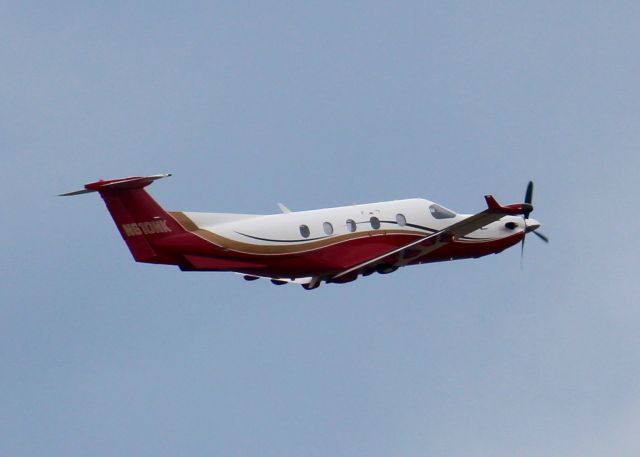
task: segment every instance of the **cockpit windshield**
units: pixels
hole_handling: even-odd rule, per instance
[[[429,206],[430,213],[433,217],[437,219],[443,219],[452,218],[456,216],[456,214],[450,210],[443,207],[437,204],[433,204]]]

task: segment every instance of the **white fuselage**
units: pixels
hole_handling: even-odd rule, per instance
[[[303,243],[360,232],[374,232],[378,230],[390,230],[429,234],[443,229],[466,218],[468,214],[445,214],[435,218],[430,209],[434,202],[424,199],[406,199],[390,201],[269,215],[184,212],[200,228],[234,241],[259,245],[281,245],[289,243]],[[523,230],[522,218],[518,216],[505,216],[500,220],[490,224],[466,236],[465,239],[479,241],[494,240],[512,235],[519,230]],[[504,227],[508,221],[518,225],[517,230]],[[300,227],[308,227],[307,231]],[[378,227],[375,220],[379,221]]]

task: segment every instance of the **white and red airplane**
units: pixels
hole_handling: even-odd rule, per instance
[[[488,208],[474,215],[458,214],[429,200],[410,199],[295,212],[280,204],[281,213],[269,215],[164,211],[143,188],[170,173],[151,176],[104,180],[86,184],[83,189],[61,195],[66,196],[97,192],[101,195],[123,239],[137,262],[174,265],[185,271],[228,271],[243,274],[246,280],[269,278],[275,284],[297,283],[308,289],[314,289],[322,283],[346,283],[375,272],[386,274],[408,265],[479,257],[500,252],[520,242],[523,249],[525,236],[530,231],[548,243],[547,237],[535,231],[541,226],[538,221],[531,219],[533,183],[528,184],[524,203],[501,206],[491,194],[484,197]]]

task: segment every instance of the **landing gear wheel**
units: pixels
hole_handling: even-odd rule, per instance
[[[381,274],[388,274],[393,272],[397,270],[398,268],[397,266],[386,264],[381,264],[376,267],[376,271]]]

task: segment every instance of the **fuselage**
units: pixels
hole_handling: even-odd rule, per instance
[[[371,258],[442,230],[470,216],[465,214],[457,214],[427,199],[408,199],[268,215],[183,212],[169,213],[184,227],[211,245],[202,251],[202,246],[188,246],[177,242],[174,250],[193,255],[191,259],[196,269],[213,270],[230,270],[250,274],[289,278],[312,276],[326,276],[345,270],[365,258]],[[452,242],[429,254],[412,260],[409,264],[415,264],[476,257],[499,252],[519,242],[525,233],[522,218],[517,216],[504,216],[503,218]],[[172,243],[169,237],[163,244],[169,248]]]

